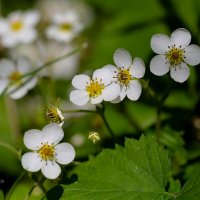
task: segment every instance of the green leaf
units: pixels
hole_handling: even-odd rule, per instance
[[[199,200],[200,192],[200,174],[196,175],[189,179],[183,187],[177,198],[174,199],[179,200]]]
[[[105,150],[95,158],[93,158],[89,161],[81,165],[75,169],[75,172],[78,176],[78,182],[70,185],[63,185],[64,191],[61,199],[74,200],[99,200],[101,199],[106,200],[110,199],[115,200],[152,200],[169,199],[171,195],[165,191],[166,183],[167,185],[170,163],[167,152],[158,145],[154,138],[142,136],[139,141],[132,139],[126,139],[124,148],[117,145],[115,150]]]

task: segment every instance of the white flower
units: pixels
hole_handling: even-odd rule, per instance
[[[19,56],[20,55],[22,55],[29,58],[36,67],[39,67],[44,64],[67,54],[71,52],[75,49],[77,49],[76,45],[60,43],[52,40],[46,42],[42,41],[38,41],[34,43],[27,45],[22,45],[18,46],[15,48],[11,49],[10,53],[11,57],[15,58]],[[37,74],[43,77],[50,77],[57,80],[57,79],[62,80],[71,80],[73,76],[77,73],[80,61],[80,52],[77,52],[72,55],[68,56],[67,56],[58,62],[53,63],[46,68],[41,71]]]
[[[72,84],[77,90],[72,91],[70,94],[70,101],[75,104],[79,106],[83,106],[89,102],[92,104],[98,104],[102,102],[103,100],[107,101],[111,101],[115,99],[119,94],[119,88],[115,85],[110,85],[112,80],[112,76],[111,72],[107,69],[99,69],[93,72],[92,80],[88,75],[80,74],[82,75],[76,75],[72,80]]]
[[[67,11],[69,12],[62,13],[58,13],[54,15],[52,21],[53,21],[53,25],[49,26],[46,30],[46,34],[49,39],[53,39],[60,42],[69,42],[73,39],[81,32],[83,28],[83,24],[80,21],[76,12],[74,11]]]
[[[118,98],[113,101],[113,103],[116,103],[122,101],[126,96],[131,100],[135,101],[140,97],[142,90],[141,84],[138,80],[138,79],[143,77],[145,72],[145,65],[142,59],[135,57],[133,61],[132,58],[130,54],[126,49],[120,48],[115,51],[113,58],[116,65],[116,66],[112,65],[108,65],[103,68],[109,69],[112,73],[112,85],[115,85],[120,88],[120,94]]]
[[[183,28],[179,28],[172,32],[170,39],[167,35],[163,34],[157,34],[152,36],[151,43],[151,47],[153,51],[160,55],[157,55],[151,60],[150,65],[150,71],[154,74],[158,76],[161,76],[165,74],[170,71],[170,75],[174,81],[182,83],[187,80],[189,76],[190,72],[190,70],[187,64],[191,65],[192,66],[198,65],[200,62],[200,47],[196,45],[193,44],[189,45],[191,41],[191,35],[187,30]]]
[[[58,124],[53,123],[45,126],[42,131],[35,129],[30,130],[25,133],[24,138],[24,143],[27,148],[34,152],[25,153],[22,157],[21,162],[24,169],[30,172],[36,172],[40,170],[46,178],[51,179],[55,179],[61,174],[61,169],[58,163],[64,165],[69,163],[73,161],[75,157],[75,151],[72,145],[68,143],[58,143],[64,138],[64,133],[62,129]]]
[[[28,90],[32,89],[35,86],[37,82],[37,78],[35,77],[31,77],[33,78],[27,77],[21,78],[23,75],[31,71],[32,66],[28,59],[21,57],[19,57],[16,61],[16,63],[10,60],[6,59],[1,59],[0,62],[0,94],[6,90],[6,94],[8,94],[11,98],[16,99],[17,99],[21,98],[27,94]]]
[[[37,35],[37,34],[34,27],[39,20],[39,13],[35,11],[28,11],[24,13],[19,11],[18,11],[11,13],[6,19],[2,18],[0,20],[0,33],[2,45],[9,48],[13,47],[21,43],[28,43],[32,42],[36,39]]]

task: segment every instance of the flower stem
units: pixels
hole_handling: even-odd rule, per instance
[[[14,153],[17,157],[18,158],[20,158],[20,153],[14,148],[10,145],[2,141],[0,141],[0,146],[7,148],[9,150]]]
[[[32,187],[30,189],[24,200],[28,200],[36,186],[38,185],[34,183]]]
[[[116,139],[115,135],[110,126],[105,116],[105,107],[104,103],[102,103],[102,107],[96,107],[97,112],[102,118],[105,125],[113,139],[116,140]]]
[[[18,184],[26,173],[26,171],[23,171],[20,175],[16,180],[14,183],[6,196],[5,200],[9,200],[13,192]]]
[[[86,44],[85,46],[84,44],[70,52],[59,57],[46,63],[42,65],[36,69],[32,71],[21,76],[20,79],[22,79],[26,77],[29,77],[25,82],[18,87],[11,91],[9,94],[11,94],[17,91],[18,90],[31,80],[33,77],[35,75],[42,70],[63,59],[69,57],[74,54],[83,49],[86,48]],[[9,84],[4,90],[1,94],[2,95],[4,95],[6,93],[8,89],[12,84]]]
[[[64,113],[76,113],[80,112],[87,113],[97,113],[97,111],[95,110],[61,110],[63,114]]]

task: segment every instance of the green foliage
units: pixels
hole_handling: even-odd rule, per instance
[[[198,174],[188,180],[185,185],[184,185],[177,198],[174,199],[179,200],[199,200],[200,190],[200,174]]]
[[[4,195],[2,191],[0,189],[0,200],[4,200]]]
[[[139,141],[131,139],[126,139],[124,148],[117,145],[115,150],[104,150],[101,154],[76,168],[74,172],[78,175],[78,182],[71,185],[63,185],[64,189],[63,195],[61,199],[76,200],[80,199],[81,200],[91,199],[95,200],[100,199],[117,199],[121,200],[134,199],[148,200],[152,199],[156,200],[165,199],[169,199],[171,193],[167,193],[165,189],[168,179],[170,162],[166,151],[157,144],[154,138],[146,137],[142,136]]]

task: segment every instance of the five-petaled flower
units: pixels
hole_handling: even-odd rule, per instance
[[[30,130],[25,133],[24,138],[24,143],[27,148],[34,152],[29,152],[24,154],[21,159],[22,165],[24,169],[30,172],[36,172],[40,170],[46,178],[51,179],[55,179],[59,176],[61,172],[61,168],[59,164],[65,165],[70,163],[74,160],[75,156],[75,151],[72,145],[68,143],[58,143],[64,138],[64,133],[62,129],[57,123],[52,123],[45,126],[42,131],[35,129]]]
[[[150,65],[150,69],[152,73],[156,75],[161,76],[165,74],[169,71],[170,71],[170,75],[176,82],[180,82],[181,83],[187,80],[189,76],[190,72],[190,70],[187,64],[191,65],[192,66],[198,65],[200,62],[200,47],[196,45],[193,44],[189,45],[191,41],[191,35],[187,30],[183,28],[178,28],[180,29],[177,29],[171,34],[170,39],[167,35],[163,34],[157,34],[152,36],[151,43],[151,47],[153,51],[160,55],[157,55],[151,60]]]
[[[32,68],[32,66],[29,60],[23,57],[19,57],[16,61],[16,63],[10,60],[6,59],[5,58],[0,60],[0,95],[4,92],[9,95],[12,99],[17,99],[21,98],[27,94],[28,90],[32,89],[36,84],[37,82],[37,77],[33,77],[27,76],[28,77],[23,77],[26,73],[30,72]]]
[[[83,28],[83,24],[80,21],[77,12],[76,12],[72,10],[72,11],[64,13],[57,13],[52,17],[53,24],[49,26],[46,30],[46,34],[49,39],[53,39],[60,42],[69,42],[81,32]]]
[[[87,75],[82,74],[78,75],[75,76],[72,80],[72,85],[77,89],[70,93],[70,101],[75,104],[79,106],[83,106],[89,102],[92,104],[98,104],[102,102],[103,100],[107,101],[111,101],[115,99],[116,99],[119,94],[119,88],[115,85],[111,84],[112,80],[112,76],[111,72],[107,69],[97,69],[93,74],[92,78],[91,78]]]
[[[2,45],[6,47],[11,48],[21,43],[28,43],[32,42],[36,39],[37,35],[37,33],[35,29],[35,26],[38,22],[40,17],[38,12],[36,11],[28,11],[24,13],[20,11],[17,11],[12,13],[6,18],[0,18],[0,33]]]
[[[133,61],[132,58],[130,54],[126,49],[120,48],[115,51],[113,58],[116,65],[117,66],[111,65],[107,65],[103,68],[109,69],[112,73],[112,85],[120,89],[120,93],[118,97],[118,98],[111,102],[116,103],[122,101],[126,96],[131,100],[135,101],[136,100],[140,97],[142,90],[141,84],[138,80],[138,79],[143,77],[145,72],[145,66],[143,60],[137,57],[135,57]]]

